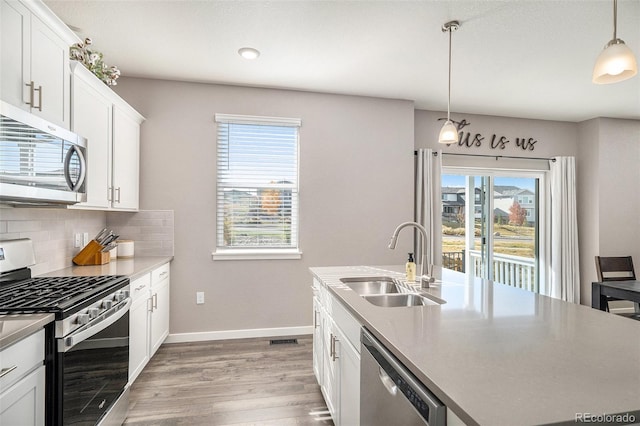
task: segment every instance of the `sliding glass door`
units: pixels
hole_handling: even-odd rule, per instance
[[[541,238],[544,221],[541,213],[545,198],[542,173],[521,172],[481,171],[469,169],[445,169],[442,178],[442,216],[443,266],[497,282],[539,293],[541,260]]]

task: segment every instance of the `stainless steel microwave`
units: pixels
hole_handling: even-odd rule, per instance
[[[86,189],[85,180],[87,171],[86,154],[87,142],[84,138],[3,101],[0,101],[0,203],[19,205],[66,205],[86,201]]]

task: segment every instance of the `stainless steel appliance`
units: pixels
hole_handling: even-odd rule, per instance
[[[18,205],[24,204],[29,205],[74,204],[86,200],[85,179],[87,170],[85,158],[86,150],[86,140],[82,137],[5,102],[0,101],[0,202]]]
[[[122,276],[110,276],[32,277],[27,264],[33,264],[33,253],[30,239],[0,241],[0,314],[13,314],[43,312],[55,313],[55,321],[46,330],[46,352],[47,394],[46,416],[48,425],[121,425],[126,418],[128,407],[129,311],[131,300],[129,296],[129,278]]]
[[[410,372],[367,330],[363,328],[361,335],[361,385],[360,414],[361,424],[370,426],[407,425],[445,426],[446,422],[446,407]]]

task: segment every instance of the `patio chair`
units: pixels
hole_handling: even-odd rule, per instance
[[[595,256],[596,269],[599,282],[616,281],[636,281],[636,276],[633,263],[632,256],[616,257],[607,257]],[[634,302],[634,313],[628,313],[618,314],[640,320],[640,304]],[[607,297],[607,304],[606,309],[609,313],[609,301],[622,300],[611,297]]]

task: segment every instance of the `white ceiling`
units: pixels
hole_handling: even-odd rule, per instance
[[[613,34],[612,0],[406,1],[218,1],[172,0],[167,1],[67,0],[44,1],[67,24],[78,28],[80,37],[92,37],[94,49],[103,52],[106,64],[118,66],[126,76],[279,88],[413,100],[418,109],[446,110],[448,36],[440,30],[443,23],[456,18],[462,27],[453,34],[452,112],[581,122],[594,117],[640,118],[640,74],[627,81],[610,85],[597,85],[590,83],[594,60]],[[618,37],[624,40],[640,61],[640,0],[618,0]],[[237,54],[238,49],[247,45],[262,51],[258,60],[248,62]]]

